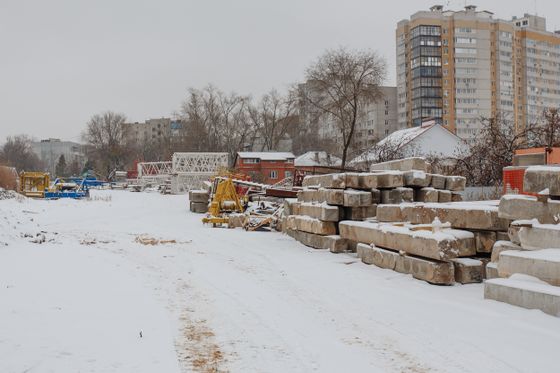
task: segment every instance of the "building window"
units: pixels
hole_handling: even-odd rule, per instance
[[[285,171],[285,177],[287,178],[292,177],[292,172],[290,171]]]
[[[256,164],[260,163],[260,159],[256,158],[248,158],[243,160],[244,164]]]
[[[278,177],[278,172],[275,170],[271,170],[269,174],[269,178],[272,179],[277,179]]]

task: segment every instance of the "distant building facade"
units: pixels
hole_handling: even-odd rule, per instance
[[[481,128],[480,118],[499,115],[513,123],[518,130],[529,124],[538,122],[545,108],[560,106],[560,34],[546,31],[546,18],[527,14],[522,18],[514,18],[510,21],[494,19],[491,11],[477,11],[475,6],[467,6],[461,11],[444,10],[443,6],[435,5],[428,11],[421,11],[398,23],[396,33],[396,49],[398,120],[400,127],[420,126],[424,121],[432,119],[467,141],[472,140]]]
[[[295,167],[294,163],[295,157],[292,153],[288,152],[238,152],[234,163],[236,171],[246,175],[251,176],[254,181],[261,182],[267,184],[274,184],[286,178],[294,176]]]
[[[149,119],[142,123],[143,122],[124,123],[125,139],[130,143],[141,144],[162,142],[173,137],[181,136],[182,123],[181,121],[170,119],[172,118],[157,118],[155,119]]]
[[[61,141],[60,139],[50,138],[49,139],[45,139],[38,142],[32,142],[31,144],[33,152],[36,154],[43,163],[45,168],[44,171],[49,172],[52,176],[56,176],[55,173],[56,167],[61,155],[64,155],[65,161],[68,168],[74,162],[78,163],[80,170],[84,165],[86,160],[85,149],[81,144],[69,141]]]
[[[371,102],[364,107],[359,115],[355,130],[353,148],[362,151],[375,143],[389,134],[401,128],[398,123],[397,108],[397,87],[380,86],[381,96],[376,102]],[[340,140],[340,131],[336,119],[322,115],[319,110],[303,100],[301,100],[300,109],[300,119],[305,126],[309,129],[311,137],[315,134],[316,138],[331,141],[336,147],[330,150],[340,154],[342,150],[342,143]],[[307,82],[299,86],[300,91],[305,92],[304,94],[311,96],[311,99],[317,99],[317,94],[313,87],[313,82]]]

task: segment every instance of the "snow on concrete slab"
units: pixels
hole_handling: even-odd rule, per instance
[[[22,203],[0,201],[0,208],[21,220],[22,231],[42,229],[56,241],[36,246],[14,234],[9,245],[0,247],[0,372],[25,371],[177,372],[177,360],[182,370],[196,373],[195,364],[212,365],[220,371],[243,372],[417,371],[444,372],[548,372],[557,369],[556,349],[560,342],[560,320],[541,313],[483,299],[483,284],[445,287],[433,286],[405,275],[363,264],[353,255],[313,250],[280,233],[249,232],[239,229],[220,229],[202,225],[200,215],[189,213],[185,196],[93,190],[91,201],[30,201]],[[140,233],[180,243],[146,247],[133,241]],[[143,329],[144,337],[139,339],[138,330]],[[23,210],[36,212],[24,215]]]

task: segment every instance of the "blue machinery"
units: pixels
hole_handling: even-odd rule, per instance
[[[71,178],[63,179],[57,178],[49,189],[45,191],[44,196],[45,199],[49,199],[70,198],[77,199],[85,197],[89,197],[89,191],[91,187],[100,187],[108,183],[100,181],[95,178],[89,177],[84,178]]]

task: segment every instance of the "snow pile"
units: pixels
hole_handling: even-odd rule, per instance
[[[19,195],[14,191],[10,190],[6,190],[2,188],[0,188],[0,200],[14,199]]]

